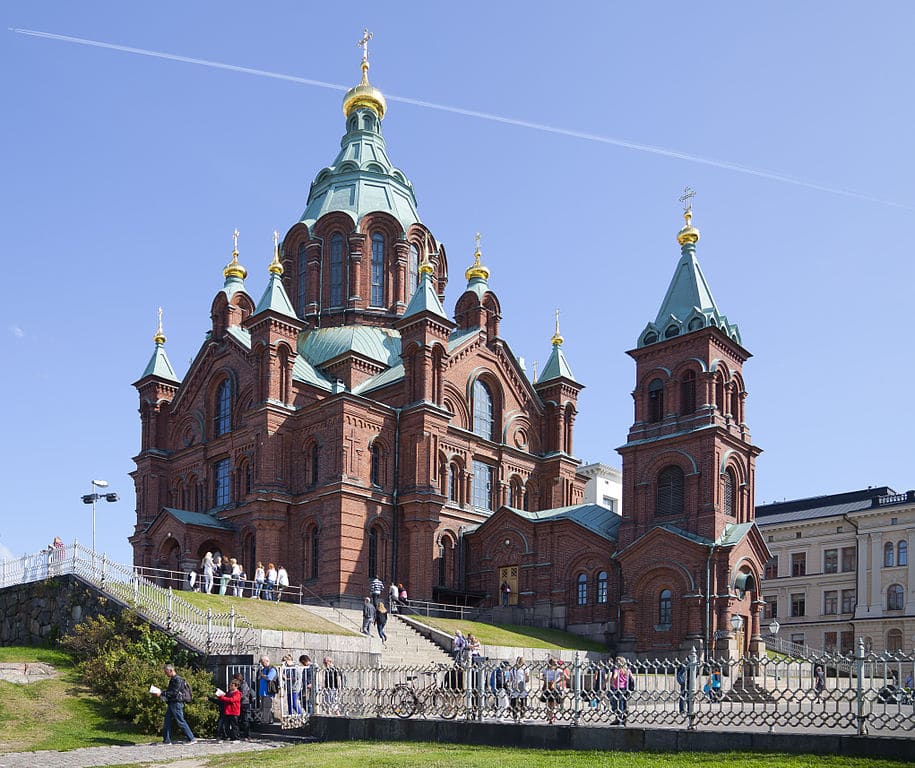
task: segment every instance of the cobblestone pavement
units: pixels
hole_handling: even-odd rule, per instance
[[[202,758],[211,756],[268,750],[288,746],[281,742],[256,740],[233,742],[220,742],[210,739],[198,739],[196,743],[177,742],[167,745],[157,742],[141,745],[93,747],[63,752],[43,751],[0,754],[0,768],[80,768],[138,764],[154,766],[173,766],[177,768],[196,768],[204,765]]]

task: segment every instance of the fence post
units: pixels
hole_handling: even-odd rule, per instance
[[[107,558],[105,553],[103,553],[101,559],[101,569],[100,584],[100,588],[104,590],[105,583],[106,577],[106,572]]]
[[[139,605],[139,577],[135,572],[132,580],[134,606],[136,609]]]
[[[582,688],[581,683],[581,661],[580,652],[576,651],[574,658],[573,665],[573,725],[578,725],[581,715],[581,692]]]
[[[171,632],[173,603],[173,591],[171,586],[169,585],[167,593],[166,629],[169,632]]]
[[[230,618],[229,633],[229,643],[233,653],[236,651],[236,615],[234,605],[230,607],[229,620]]]
[[[864,711],[864,677],[865,655],[864,642],[863,638],[859,637],[856,651],[855,662],[857,681],[856,693],[857,727],[858,736],[867,735],[866,718]]]
[[[695,697],[699,659],[695,646],[693,646],[689,655],[688,663],[687,686],[686,694],[687,696],[687,710],[688,730],[695,730],[696,726]]]
[[[207,608],[207,615],[206,638],[206,648],[208,655],[211,651],[212,647],[212,608]]]

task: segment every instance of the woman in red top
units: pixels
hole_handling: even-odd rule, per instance
[[[233,679],[229,684],[229,689],[227,693],[217,697],[224,707],[225,731],[228,736],[231,740],[238,740],[238,720],[241,710],[241,693],[238,689],[238,685]]]

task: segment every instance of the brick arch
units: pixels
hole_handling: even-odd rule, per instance
[[[647,391],[647,388],[651,381],[658,378],[662,380],[666,386],[671,379],[673,374],[671,369],[664,366],[657,366],[645,372],[636,388],[638,392]]]
[[[669,560],[649,568],[640,574],[634,583],[631,592],[636,601],[635,620],[635,635],[640,638],[654,638],[651,645],[670,637],[671,648],[675,649],[685,632],[687,625],[687,606],[683,596],[696,593],[695,584],[687,568],[678,562]],[[657,629],[660,595],[665,588],[671,591],[671,623],[669,629]]]
[[[460,392],[456,386],[450,382],[445,382],[444,386],[443,401],[455,416],[454,425],[465,430],[469,430],[470,424],[470,416],[468,402],[465,398],[464,394]]]
[[[466,391],[466,401],[468,405],[468,412],[472,410],[474,384],[479,381],[485,384],[489,390],[492,401],[492,408],[493,424],[492,435],[502,435],[504,417],[505,395],[503,383],[499,376],[489,368],[480,366],[474,369],[467,378]],[[471,411],[468,430],[473,431],[473,415]]]
[[[652,484],[660,470],[669,465],[677,465],[684,471],[684,476],[699,475],[698,463],[691,453],[683,449],[670,448],[656,455],[643,469],[643,473],[638,482]]]

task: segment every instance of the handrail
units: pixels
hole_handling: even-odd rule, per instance
[[[0,587],[14,586],[66,575],[72,575],[96,588],[104,595],[134,609],[141,615],[159,625],[193,648],[208,653],[226,653],[251,652],[254,648],[254,627],[245,619],[237,615],[233,605],[227,613],[200,609],[177,595],[171,587],[162,588],[141,574],[137,567],[112,562],[105,554],[99,555],[75,541],[71,548],[59,547],[0,561]]]

